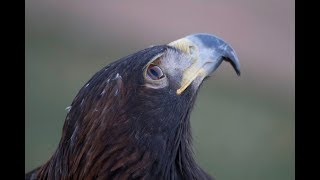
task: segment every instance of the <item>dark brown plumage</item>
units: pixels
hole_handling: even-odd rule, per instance
[[[184,50],[179,43],[166,45],[156,46],[140,51],[110,64],[95,74],[79,92],[72,102],[70,110],[66,117],[61,139],[57,149],[50,159],[43,165],[26,175],[26,179],[212,179],[196,163],[193,157],[191,144],[190,115],[199,87],[206,76],[214,71],[216,67],[212,68],[204,75],[197,75],[186,88],[182,89],[184,80],[190,76],[185,74],[195,63],[190,53]],[[219,53],[218,62],[213,63],[219,65],[224,58],[232,63],[234,67],[239,70],[238,62],[235,56],[225,56]],[[205,37],[200,35],[189,36],[196,37],[219,51],[216,44],[210,44],[216,37],[207,43]],[[222,53],[233,50],[223,49]],[[201,51],[202,46],[196,44]],[[220,43],[225,43],[219,39]]]

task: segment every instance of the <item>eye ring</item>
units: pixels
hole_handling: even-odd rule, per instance
[[[146,73],[147,77],[151,79],[152,80],[159,80],[165,77],[165,76],[162,70],[159,66],[152,64],[150,64],[147,69]]]

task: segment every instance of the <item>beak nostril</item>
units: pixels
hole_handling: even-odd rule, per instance
[[[189,54],[192,55],[195,53],[195,47],[193,46],[189,46]]]

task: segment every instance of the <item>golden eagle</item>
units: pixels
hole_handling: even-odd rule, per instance
[[[26,174],[26,179],[47,179],[51,180],[88,179],[169,179],[175,180],[190,179],[212,179],[212,177],[202,170],[194,161],[191,143],[192,139],[190,127],[190,115],[200,86],[205,78],[215,71],[223,60],[230,62],[238,75],[240,75],[240,67],[238,59],[232,47],[218,37],[209,34],[201,33],[190,35],[165,45],[150,47],[120,59],[108,65],[95,74],[80,90],[74,99],[65,120],[61,139],[57,149],[52,156],[45,164]]]

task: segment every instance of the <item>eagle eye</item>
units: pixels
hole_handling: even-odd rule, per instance
[[[151,64],[148,68],[147,71],[147,75],[150,79],[154,80],[158,80],[164,77],[164,74],[159,66]]]

